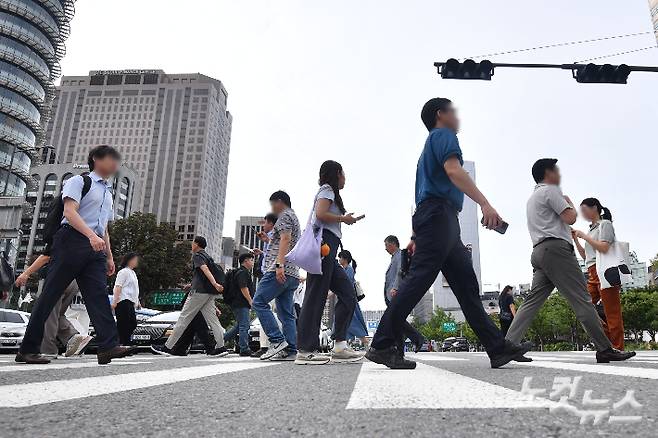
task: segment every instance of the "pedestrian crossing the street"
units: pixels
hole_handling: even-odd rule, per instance
[[[634,379],[639,387],[658,380],[658,352],[640,352],[636,358],[624,363],[596,364],[593,352],[579,353],[571,352],[529,353],[534,362],[510,364],[505,370],[489,370],[486,356],[476,353],[428,353],[408,354],[409,358],[419,362],[415,370],[391,370],[368,361],[354,365],[330,365],[331,369],[341,367],[339,373],[325,373],[332,376],[354,375],[353,387],[344,401],[345,410],[401,409],[549,409],[555,402],[551,400],[531,397],[521,391],[523,377],[541,370],[567,376],[585,375],[595,379]],[[13,363],[13,356],[0,356],[0,408],[19,408],[140,390],[153,390],[164,385],[182,385],[190,381],[236,373],[248,373],[269,368],[279,375],[298,376],[303,374],[305,379],[332,378],[324,375],[326,367],[300,367],[287,362],[260,361],[251,358],[234,356],[219,358],[200,356],[176,357],[141,355],[114,360],[108,365],[98,366],[93,355],[72,359],[59,359],[48,365],[29,365]],[[33,371],[41,373],[39,380],[20,383],[21,377]],[[498,378],[511,375],[517,380],[502,381]]]

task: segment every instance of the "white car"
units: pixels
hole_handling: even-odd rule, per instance
[[[22,343],[29,319],[29,313],[10,309],[0,309],[0,350],[15,350],[19,348]]]

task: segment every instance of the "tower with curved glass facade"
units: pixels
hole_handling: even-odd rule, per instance
[[[74,14],[74,0],[0,0],[0,197],[23,197],[30,178],[30,165],[38,146],[43,140],[43,129],[49,117],[51,103],[54,96],[54,81],[61,73],[59,62],[65,54],[64,43],[70,32],[70,22]]]

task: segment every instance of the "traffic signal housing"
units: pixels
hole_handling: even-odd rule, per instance
[[[578,83],[599,83],[622,84],[626,84],[631,70],[629,66],[624,64],[616,66],[610,65],[610,64],[598,65],[590,63],[572,70],[574,77]]]
[[[491,61],[485,60],[478,63],[471,59],[460,62],[456,59],[452,58],[444,63],[437,64],[439,74],[445,79],[465,79],[490,80],[494,73],[494,67]]]

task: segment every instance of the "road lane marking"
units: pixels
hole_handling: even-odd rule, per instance
[[[412,360],[429,361],[468,361],[469,359],[457,357],[453,357],[445,356],[434,355],[430,356],[423,353],[418,354],[408,354],[404,356]]]
[[[366,361],[362,366],[346,409],[472,409],[495,408],[548,408],[552,402],[545,399],[532,399],[520,392],[418,362],[416,370],[389,370],[385,366]]]
[[[75,379],[49,381],[32,383],[0,386],[0,407],[12,407],[17,408],[115,393],[202,378],[222,374],[276,365],[277,364],[268,362],[255,363],[230,363],[187,367],[153,371],[149,371]]]
[[[534,361],[525,363],[516,363],[516,365],[534,367],[593,373],[619,376],[626,377],[633,377],[658,380],[658,369],[654,368],[643,368],[637,367],[619,366],[611,364],[595,364],[575,363],[563,362],[541,361]],[[648,363],[646,362],[636,362],[639,363]]]
[[[97,367],[106,368],[115,365],[124,365],[147,364],[153,363],[149,361],[132,361],[130,362],[113,360],[111,364],[105,365],[99,365],[95,362],[78,362],[50,364],[19,364],[4,366],[0,366],[0,373],[23,371],[50,370],[72,369]]]

